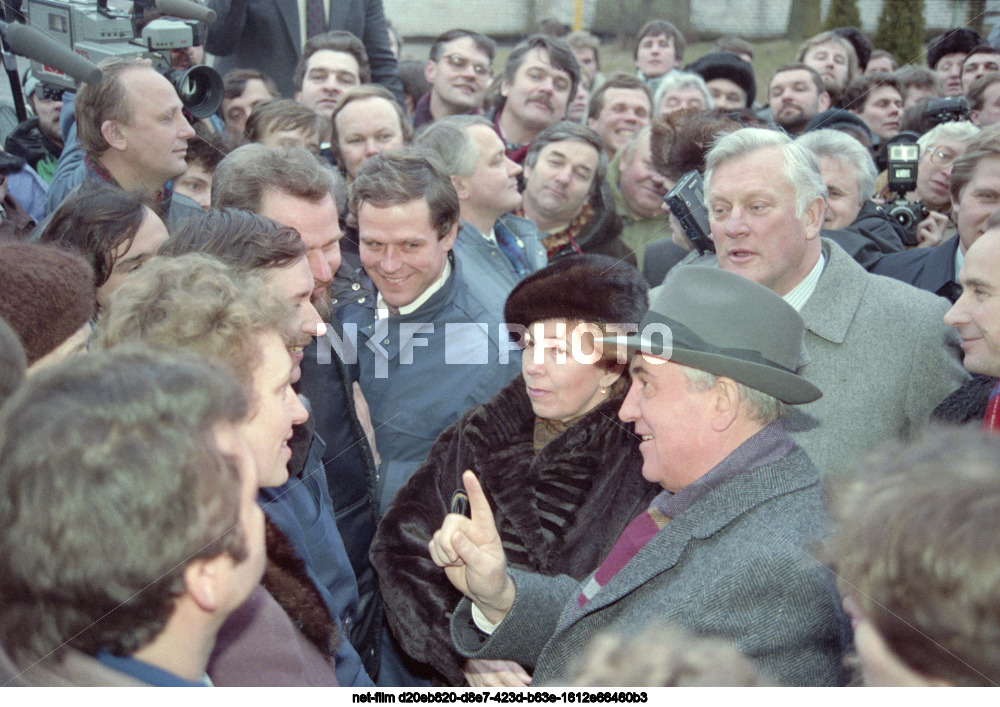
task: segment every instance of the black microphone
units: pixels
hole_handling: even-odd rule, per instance
[[[64,45],[52,39],[44,33],[28,25],[0,22],[0,31],[13,53],[29,58],[71,76],[74,80],[95,85],[100,81],[103,74],[102,70],[93,63],[74,52]]]
[[[217,15],[215,11],[190,0],[155,0],[156,8],[165,14],[183,19],[190,19],[210,24],[216,21]]]

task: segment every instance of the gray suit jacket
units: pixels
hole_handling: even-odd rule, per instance
[[[753,468],[720,484],[667,525],[581,609],[576,605],[582,584],[566,576],[549,577],[511,570],[518,591],[512,610],[489,638],[471,626],[471,604],[464,598],[452,618],[452,638],[460,653],[469,657],[512,659],[534,670],[534,682],[558,681],[595,633],[608,628],[627,635],[660,621],[672,621],[696,633],[729,638],[767,674],[787,685],[843,685],[842,656],[850,636],[831,573],[802,549],[823,536],[826,518],[817,470],[799,448],[775,464]]]
[[[217,57],[213,66],[222,75],[235,68],[252,68],[264,72],[274,80],[283,96],[291,98],[294,93],[293,77],[301,51],[300,25],[297,0],[207,0],[207,5],[218,13],[218,19],[208,27],[205,50]],[[338,0],[329,4],[329,29],[349,31],[362,41],[368,54],[373,82],[386,86],[403,104],[403,93],[395,59],[391,53],[382,0]]]
[[[960,342],[955,331],[942,322],[950,303],[942,298],[893,279],[869,274],[833,242],[822,240],[827,263],[817,287],[800,312],[806,324],[805,350],[797,372],[819,387],[824,396],[813,403],[793,407],[785,428],[824,473],[842,473],[873,448],[890,440],[913,433],[928,421],[932,409],[969,377],[962,366]]]

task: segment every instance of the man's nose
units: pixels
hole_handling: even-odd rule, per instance
[[[383,272],[391,274],[397,271],[401,267],[402,263],[395,249],[391,247],[387,247],[380,261],[380,268]]]
[[[303,332],[313,336],[318,336],[320,331],[320,325],[324,324],[322,318],[311,301],[307,303],[305,320],[303,324]]]
[[[290,389],[290,397],[289,401],[290,411],[292,415],[292,424],[297,425],[304,424],[309,418],[309,412],[302,403],[298,396],[294,391]]]
[[[196,133],[190,123],[181,114],[180,119],[178,136],[188,140],[194,137]]]
[[[726,236],[733,238],[741,236],[746,234],[748,230],[747,224],[742,211],[734,208],[730,213],[725,222],[724,227],[724,232]]]
[[[966,322],[967,318],[964,301],[965,297],[964,293],[945,314],[943,320],[945,324],[952,327],[956,327]]]
[[[638,394],[638,387],[641,383],[635,378],[631,384],[625,397],[618,413],[619,418],[624,422],[633,422],[638,419],[638,408],[636,401]]]
[[[312,275],[317,286],[322,285],[326,285],[332,282],[333,274],[329,264],[323,256],[322,252],[318,250],[308,252],[307,259],[309,262]]]

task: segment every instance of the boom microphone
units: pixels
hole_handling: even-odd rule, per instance
[[[215,11],[190,0],[155,0],[155,7],[167,15],[183,19],[190,19],[210,24],[216,21],[217,15]]]
[[[23,56],[71,76],[74,80],[95,85],[99,82],[103,74],[102,70],[93,63],[74,52],[64,45],[31,26],[14,23],[0,22],[0,31],[13,53]]]

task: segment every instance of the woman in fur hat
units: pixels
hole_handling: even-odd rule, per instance
[[[380,581],[388,622],[407,655],[434,669],[436,679],[447,684],[523,684],[531,678],[516,664],[465,663],[451,648],[449,619],[461,596],[430,558],[426,546],[452,506],[464,470],[475,470],[492,507],[510,565],[551,575],[564,574],[583,579],[598,566],[626,525],[646,508],[659,489],[641,477],[642,460],[631,426],[621,423],[616,415],[629,385],[626,358],[596,342],[593,334],[640,320],[648,307],[647,284],[633,266],[602,255],[575,255],[561,259],[521,281],[510,294],[505,307],[506,322],[523,333],[522,374],[488,402],[470,409],[439,437],[427,459],[395,497],[379,527],[370,553]]]

